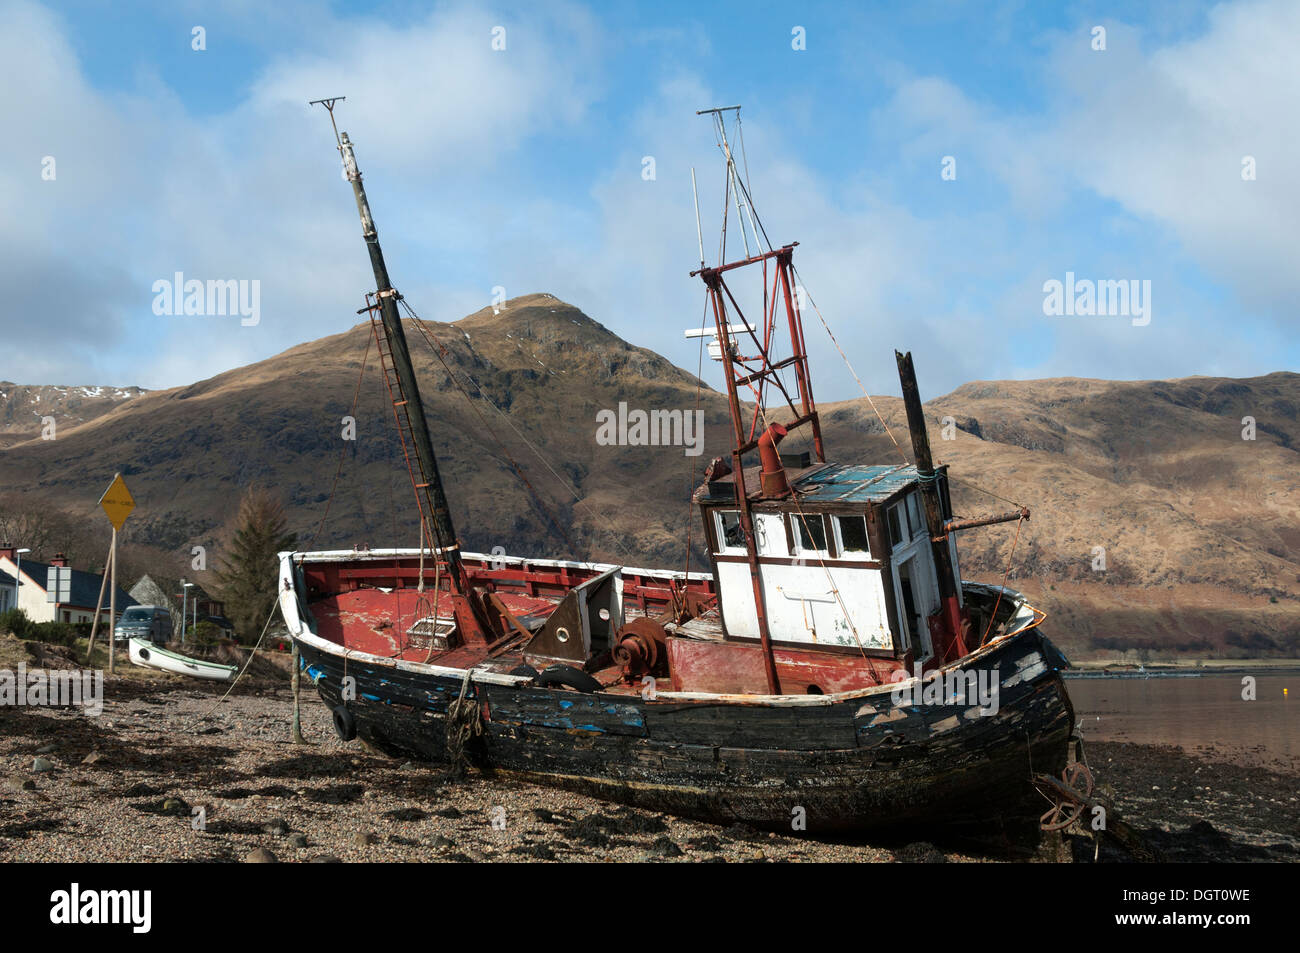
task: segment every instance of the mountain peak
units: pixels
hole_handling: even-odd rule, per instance
[[[613,338],[613,334],[578,308],[549,293],[530,293],[487,306],[452,323],[454,327],[465,330],[497,328],[512,333],[517,329],[525,330],[535,325],[561,327],[565,324],[588,330],[597,329]]]

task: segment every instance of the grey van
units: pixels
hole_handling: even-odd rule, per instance
[[[123,642],[133,637],[149,641],[156,645],[163,645],[173,639],[174,629],[170,609],[160,606],[138,605],[126,609],[120,617],[115,632],[115,641]]]

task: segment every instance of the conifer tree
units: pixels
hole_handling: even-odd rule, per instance
[[[274,606],[278,593],[278,553],[293,548],[297,537],[288,532],[283,506],[273,493],[258,487],[251,487],[242,498],[237,519],[237,530],[217,572],[227,615],[233,624],[238,637],[245,642],[256,641]]]

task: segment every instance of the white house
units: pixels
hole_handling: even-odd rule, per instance
[[[53,602],[48,599],[46,588],[50,566],[67,568],[67,558],[60,552],[48,563],[22,558],[19,563],[15,546],[0,546],[0,572],[17,579],[17,600],[11,597],[9,605],[16,603],[32,621],[90,622],[94,619],[96,603],[104,577],[98,574],[72,569],[68,599],[64,602]],[[116,605],[118,613],[137,602],[118,586]],[[109,616],[109,593],[105,590],[100,622],[107,623]]]
[[[4,612],[13,607],[15,594],[14,576],[10,573],[0,570],[0,612]]]

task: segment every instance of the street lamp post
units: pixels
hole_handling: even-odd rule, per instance
[[[183,600],[181,634],[181,643],[185,645],[186,639],[185,626],[186,626],[188,603],[188,590],[195,584],[188,582],[183,582]]]

